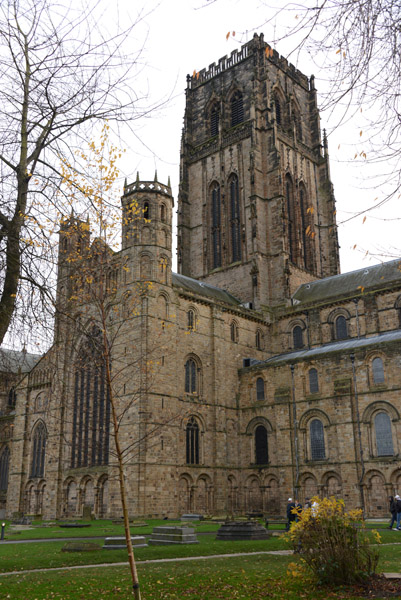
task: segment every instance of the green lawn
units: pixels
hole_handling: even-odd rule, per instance
[[[340,599],[345,596],[341,590],[330,591],[321,587],[307,589],[299,582],[286,576],[289,563],[298,561],[299,557],[276,555],[258,555],[151,564],[142,562],[151,559],[213,555],[217,554],[288,549],[287,542],[281,537],[274,537],[264,541],[217,542],[214,535],[199,536],[199,545],[137,548],[136,555],[142,591],[142,600],[167,599],[213,600],[226,599],[270,599],[309,600],[331,598]],[[65,543],[57,540],[52,542],[0,545],[0,572],[19,570],[92,564],[111,563],[108,567],[76,569],[72,570],[0,576],[0,600],[90,600],[129,599],[131,584],[127,567],[113,566],[112,562],[126,562],[126,551],[111,551],[62,553],[61,549]],[[380,546],[380,559],[379,570],[392,572],[401,570],[401,533],[393,531],[382,531],[382,541],[384,545]],[[102,529],[110,528],[106,535],[121,533],[120,525],[114,526],[109,522],[95,522],[93,527],[84,529],[85,535],[102,535]],[[149,532],[157,524],[166,523],[153,521],[148,524]],[[201,524],[202,529],[217,528],[213,525]],[[138,528],[132,528],[133,533],[146,533]],[[50,537],[50,529],[43,529],[46,537]]]

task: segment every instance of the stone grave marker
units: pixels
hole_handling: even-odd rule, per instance
[[[154,528],[148,543],[151,545],[183,544],[195,544],[199,543],[195,534],[195,528],[183,526],[159,526]]]
[[[104,542],[103,549],[106,550],[125,549],[127,548],[126,541],[125,537],[107,537]],[[144,536],[132,536],[131,541],[134,549],[141,547],[146,547],[147,545],[146,540]]]
[[[239,540],[254,540],[267,539],[271,536],[266,529],[257,521],[247,521],[241,522],[235,521],[231,521],[223,524],[219,529],[217,533],[216,540],[232,541]]]

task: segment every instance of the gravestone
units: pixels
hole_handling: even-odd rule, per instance
[[[271,536],[264,527],[258,521],[251,521],[239,522],[234,521],[225,523],[219,528],[216,539],[225,541],[246,540],[254,540],[267,539]]]
[[[126,537],[107,537],[104,542],[103,549],[106,550],[125,549],[127,548],[126,541]],[[147,545],[146,541],[144,536],[132,536],[131,540],[133,548],[146,547]]]
[[[60,551],[65,552],[90,552],[99,551],[102,549],[100,545],[92,542],[67,542]]]
[[[181,517],[181,521],[196,521],[203,520],[203,515],[199,514],[183,514]]]
[[[160,526],[154,528],[148,543],[151,545],[185,544],[195,544],[199,543],[194,532],[194,528],[183,526]]]

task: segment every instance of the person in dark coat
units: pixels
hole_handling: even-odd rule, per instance
[[[397,514],[397,524],[396,529],[400,531],[401,529],[401,499],[399,495],[397,495],[396,494],[395,499]]]
[[[292,498],[288,498],[287,509],[287,523],[286,530],[287,532],[290,528],[291,524],[296,520],[297,516],[296,514],[292,512],[296,505]]]
[[[396,502],[393,496],[389,496],[389,508],[391,515],[391,521],[388,529],[392,529],[394,524],[397,520],[397,511]]]

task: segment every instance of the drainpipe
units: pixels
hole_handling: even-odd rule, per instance
[[[358,397],[356,376],[355,361],[355,355],[351,352],[350,359],[352,364],[353,378],[354,393],[355,401],[355,408],[357,425],[359,445],[359,449],[361,468],[361,474],[359,480],[359,484],[363,516],[365,516],[365,504],[363,490],[363,480],[365,472],[365,467],[364,462],[362,440],[360,419],[359,410],[359,402]]]
[[[299,472],[299,456],[298,443],[297,420],[295,394],[294,369],[294,364],[291,364],[290,367],[291,371],[292,387],[292,401],[293,423],[294,441],[295,463],[295,476],[294,491],[293,495],[296,501],[298,500],[298,494]]]

